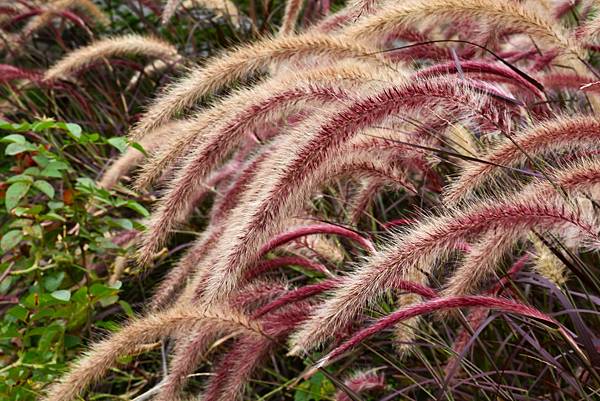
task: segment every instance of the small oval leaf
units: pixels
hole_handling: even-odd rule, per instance
[[[27,193],[29,189],[31,184],[27,182],[20,181],[14,183],[7,189],[6,193],[5,204],[6,208],[9,212],[17,206],[19,202]]]
[[[2,238],[0,242],[0,247],[4,253],[11,249],[15,247],[23,238],[23,234],[21,230],[13,230],[6,233]]]
[[[68,302],[70,299],[71,295],[70,291],[66,290],[58,290],[51,293],[51,295],[52,297],[61,301]]]
[[[34,182],[33,186],[37,189],[39,190],[51,199],[55,196],[55,191],[51,184],[44,180],[39,180]]]

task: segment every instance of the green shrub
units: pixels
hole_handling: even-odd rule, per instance
[[[98,188],[92,178],[83,174],[87,158],[100,148],[113,146],[123,150],[128,144],[120,137],[106,139],[95,133],[84,133],[79,125],[50,121],[42,121],[31,124],[0,123],[2,161],[0,167],[1,193],[0,210],[2,259],[0,265],[0,297],[3,316],[0,329],[0,399],[31,400],[38,398],[40,388],[58,375],[73,356],[81,351],[82,340],[93,329],[112,329],[115,325],[110,319],[117,313],[133,314],[131,307],[119,297],[120,281],[109,284],[108,273],[116,256],[124,254],[127,250],[118,244],[118,238],[130,236],[142,227],[135,219],[148,213],[140,203],[113,192]]]

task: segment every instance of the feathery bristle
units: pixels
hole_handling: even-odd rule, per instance
[[[400,3],[388,2],[384,8],[379,12],[346,29],[344,33],[347,37],[357,40],[381,39],[385,34],[390,33],[402,26],[418,23],[422,24],[427,21],[435,22],[441,19],[469,20],[473,21],[484,20],[487,24],[498,27],[509,26],[512,31],[518,31],[530,35],[540,43],[551,49],[560,49],[563,54],[569,56],[578,56],[583,53],[564,30],[547,20],[542,16],[514,2],[501,2],[489,0],[414,0]]]
[[[401,279],[422,282],[425,278],[425,273],[433,270],[439,261],[444,260],[457,242],[466,238],[479,237],[491,232],[495,232],[494,237],[504,232],[509,239],[511,233],[528,231],[533,228],[549,229],[555,227],[569,226],[578,230],[584,237],[595,238],[594,221],[570,211],[564,203],[548,195],[547,189],[540,194],[530,193],[520,199],[509,197],[501,201],[491,202],[481,202],[477,205],[471,205],[468,209],[432,218],[420,224],[403,234],[397,235],[386,248],[369,258],[343,285],[336,289],[330,299],[317,308],[315,312],[304,327],[293,336],[294,352],[298,352],[303,349],[312,349],[355,319],[364,307],[375,301],[379,295],[395,282]],[[476,284],[460,278],[456,273],[450,279],[452,283],[446,291],[452,294],[461,292],[453,288],[461,288],[464,283],[469,286]],[[478,269],[463,270],[471,276],[479,274]],[[495,244],[492,240],[489,245]]]
[[[207,65],[195,69],[184,79],[164,90],[161,96],[157,98],[131,133],[132,138],[138,138],[155,128],[165,123],[176,115],[193,106],[195,102],[210,94],[214,93],[234,81],[243,79],[262,70],[272,64],[283,60],[290,61],[304,57],[316,57],[332,61],[342,58],[376,59],[367,48],[324,35],[307,34],[298,36],[286,36],[278,38],[266,39],[251,45],[245,46],[209,61]]]
[[[528,161],[555,151],[565,152],[565,150],[582,148],[597,143],[600,136],[600,121],[595,117],[576,116],[571,118],[560,118],[540,123],[520,133],[512,138],[508,138],[485,154],[481,156],[483,163],[473,163],[465,164],[460,176],[444,191],[445,200],[453,204],[465,198],[487,179],[491,178],[502,168],[516,167]]]
[[[114,37],[100,40],[70,53],[46,72],[45,77],[46,80],[54,80],[68,77],[74,73],[97,61],[110,57],[135,55],[168,60],[172,60],[178,57],[177,49],[165,41],[151,37],[131,34],[120,37]]]

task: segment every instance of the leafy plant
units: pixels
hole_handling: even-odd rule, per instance
[[[115,279],[109,280],[108,275],[116,255],[124,255],[127,247],[122,237],[143,227],[135,219],[148,213],[139,202],[100,188],[83,171],[80,160],[73,156],[74,148],[121,147],[123,139],[117,137],[106,140],[96,133],[86,133],[76,124],[46,120],[30,124],[1,122],[0,127],[3,157],[0,175],[4,189],[0,214],[2,253],[0,291],[2,298],[3,318],[0,331],[0,351],[4,364],[0,373],[0,398],[15,400],[33,400],[38,398],[42,386],[64,369],[69,359],[79,351],[85,338],[93,329],[114,330],[114,315],[125,312],[131,317],[134,313],[128,303],[119,297],[121,282]]]

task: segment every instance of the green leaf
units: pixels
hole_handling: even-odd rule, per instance
[[[118,302],[119,304],[127,315],[130,317],[135,317],[135,314],[133,310],[129,304],[125,301],[122,300]]]
[[[58,201],[49,201],[48,203],[48,207],[52,210],[60,209],[64,207],[64,202]]]
[[[70,299],[71,295],[70,291],[66,290],[58,290],[51,293],[51,295],[52,297],[61,301],[68,302]]]
[[[9,228],[22,228],[27,226],[31,226],[33,223],[33,221],[28,219],[16,219],[10,223]]]
[[[28,314],[29,313],[27,309],[19,305],[17,305],[7,310],[7,314],[19,320],[26,321]]]
[[[72,123],[66,123],[65,126],[67,130],[74,139],[79,140],[81,137],[82,129],[79,125]]]
[[[40,174],[43,176],[57,178],[62,178],[62,174],[61,171],[64,170],[68,170],[68,166],[66,163],[59,161],[50,161],[48,164]]]
[[[6,192],[5,204],[6,208],[9,212],[17,206],[19,202],[27,193],[29,189],[31,184],[26,182],[16,182],[9,186]]]
[[[64,344],[66,349],[72,348],[81,344],[81,340],[79,336],[66,335],[64,338]]]
[[[46,181],[42,180],[37,180],[39,181],[35,181],[33,185],[34,187],[42,192],[51,199],[55,196],[55,191],[51,184]]]
[[[12,124],[9,122],[0,119],[0,129],[7,130],[12,130]]]
[[[126,205],[129,208],[137,212],[143,216],[147,218],[150,214],[147,209],[146,209],[140,204],[134,201],[128,201]]]
[[[55,325],[53,326],[47,327],[43,334],[41,336],[38,342],[38,349],[41,351],[45,351],[49,350],[53,343],[54,338],[61,333],[62,329],[61,327]]]
[[[106,307],[111,305],[117,302],[119,298],[116,294],[115,296],[105,297],[98,300],[102,307]]]
[[[141,144],[137,142],[131,142],[130,145],[133,148],[137,150],[142,153],[145,157],[146,157],[150,156],[148,154]]]
[[[115,289],[99,283],[94,283],[90,288],[90,294],[98,298],[103,298],[109,296],[111,296],[117,293],[117,289]]]
[[[43,217],[50,220],[65,222],[67,221],[63,216],[57,215],[59,214],[52,212],[46,213]]]
[[[12,124],[12,130],[20,132],[28,131],[31,129],[31,125],[30,124],[26,122],[21,122],[23,123],[18,123]]]
[[[96,189],[96,185],[95,181],[87,177],[81,177],[76,179],[78,188],[79,187],[91,189]]]
[[[40,169],[37,167],[29,167],[23,172],[25,175],[34,176],[38,176],[40,173]]]
[[[114,332],[120,329],[121,326],[117,323],[113,321],[99,321],[94,324],[98,327]]]
[[[0,242],[0,247],[3,252],[6,252],[11,249],[15,247],[23,238],[23,234],[21,230],[13,230],[6,233],[2,238]]]
[[[132,230],[133,228],[133,223],[131,220],[123,218],[118,218],[116,219],[112,219],[112,222],[119,227],[124,229],[127,230]]]
[[[43,281],[43,285],[46,290],[50,292],[55,291],[61,284],[65,276],[65,272],[58,272],[60,273],[53,274],[44,278]]]
[[[84,286],[77,290],[73,295],[73,301],[80,303],[87,303],[88,292],[88,288]]]
[[[57,125],[55,121],[51,120],[44,120],[46,121],[42,121],[34,123],[31,128],[35,132],[40,132],[49,128],[53,128]]]
[[[44,155],[38,154],[31,157],[41,168],[43,168],[47,167],[50,162],[50,159]]]
[[[21,181],[29,183],[31,183],[33,182],[33,178],[31,176],[24,174],[19,174],[17,175],[11,176],[10,178],[5,181],[8,183],[12,183]]]
[[[17,134],[12,134],[7,136],[6,136],[1,139],[0,142],[11,143],[15,143],[24,144],[27,142],[26,139],[23,135]]]
[[[11,143],[6,147],[5,151],[5,155],[17,155],[17,154],[29,151],[33,151],[37,150],[37,147],[31,144],[27,143]]]
[[[4,324],[0,329],[0,340],[10,340],[20,336],[17,327],[17,325],[13,324]]]
[[[122,153],[127,149],[128,145],[127,140],[123,137],[112,137],[107,140],[107,142],[116,148]]]

